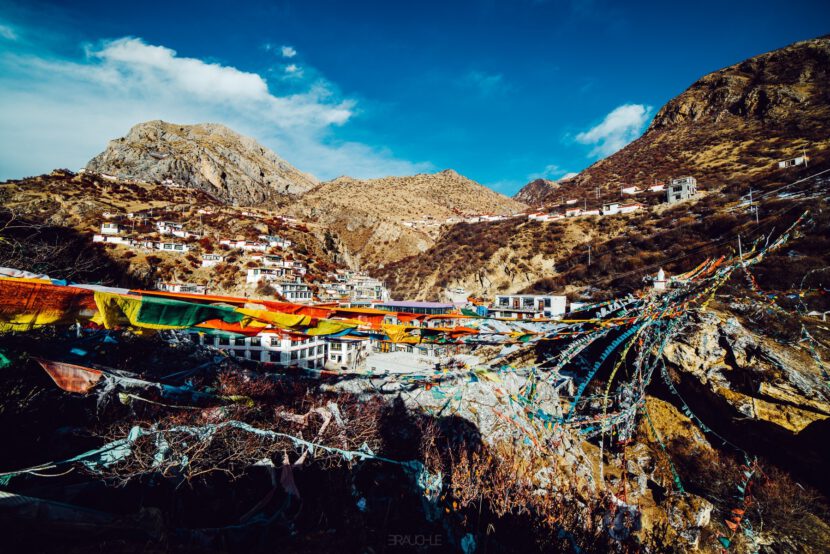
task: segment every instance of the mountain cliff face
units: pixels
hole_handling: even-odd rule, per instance
[[[294,215],[317,222],[338,236],[356,264],[372,267],[377,267],[402,258],[423,252],[431,246],[448,220],[457,220],[480,214],[507,215],[523,211],[525,205],[495,192],[451,170],[446,170],[433,174],[420,174],[413,176],[360,180],[343,177],[322,184],[304,195],[288,210]]]
[[[151,121],[135,125],[126,136],[111,141],[106,150],[87,163],[87,170],[114,176],[120,179],[163,183],[167,179],[176,184],[205,191],[226,202],[241,205],[254,205],[266,202],[278,203],[289,196],[304,193],[318,184],[315,178],[298,170],[256,141],[219,124],[178,125],[161,121]]]
[[[526,204],[530,206],[534,206],[542,204],[547,196],[558,188],[558,182],[545,179],[535,179],[524,186],[513,198],[518,201]]]
[[[757,56],[702,77],[660,110],[643,136],[613,155],[594,164],[556,190],[551,190],[536,200],[551,203],[561,200],[561,196],[599,187],[606,192],[619,190],[619,185],[650,185],[654,179],[662,180],[687,174],[694,174],[703,188],[712,185],[730,185],[739,180],[755,177],[769,170],[777,161],[801,155],[803,151],[813,156],[830,148],[830,136],[826,133],[830,122],[830,36],[796,43],[778,50]]]

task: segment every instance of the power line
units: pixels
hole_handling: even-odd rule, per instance
[[[730,242],[740,235],[740,233],[730,233],[711,240],[692,250],[671,258],[665,259],[657,263],[635,269],[629,271],[595,279],[585,282],[584,285],[590,285],[618,279],[638,274],[645,273],[673,262],[687,258],[711,248]],[[769,215],[777,215],[782,216],[800,207],[798,203],[790,207]]]
[[[688,257],[708,248],[718,245],[736,238],[737,234],[734,234],[707,241],[711,244],[705,244],[697,248],[682,255],[675,257],[635,270],[614,276],[610,276],[591,281],[593,283],[616,279],[633,274],[639,273],[647,269],[652,269],[668,263]],[[806,181],[821,175],[830,171],[830,169],[827,169],[810,176],[803,178],[759,196],[759,200],[783,189]],[[678,229],[690,226],[699,223],[696,221],[678,227],[674,227],[650,235],[651,238],[664,234],[674,232]],[[783,215],[798,207],[798,202],[794,205],[777,212],[770,213],[770,215]],[[756,230],[760,223],[757,211],[756,210]],[[607,253],[613,254],[613,251]]]
[[[828,172],[830,172],[830,168],[824,170],[809,176],[772,190],[765,193],[759,196],[759,199],[765,198],[782,190],[816,177]]]

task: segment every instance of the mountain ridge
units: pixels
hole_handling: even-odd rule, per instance
[[[830,35],[793,43],[780,49],[761,54],[704,75],[660,109],[643,135],[617,152],[593,164],[556,189],[534,199],[539,203],[554,204],[562,201],[566,194],[570,197],[593,193],[598,186],[603,193],[619,189],[621,184],[641,186],[693,173],[699,182],[725,185],[761,173],[776,161],[799,155],[805,150],[814,153],[830,148],[826,131],[830,122]]]
[[[526,210],[525,205],[498,193],[450,169],[439,172],[371,179],[341,177],[321,184],[305,194],[287,209],[288,213],[329,227],[340,239],[357,263],[376,267],[425,250],[431,246],[443,225],[482,214],[507,216]]]

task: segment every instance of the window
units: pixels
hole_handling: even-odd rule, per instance
[[[281,339],[278,337],[271,337],[270,345],[273,346],[279,346],[281,342]]]
[[[219,337],[218,344],[221,346],[228,346],[230,345],[230,341],[229,337]]]
[[[261,338],[259,337],[252,337],[250,343],[251,346],[261,346]]]
[[[544,303],[544,307],[548,308],[551,307],[551,299],[549,298],[545,298]]]

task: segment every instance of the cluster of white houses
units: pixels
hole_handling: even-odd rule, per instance
[[[175,253],[184,253],[190,251],[189,245],[185,243],[172,241],[159,241],[143,239],[135,239],[119,235],[125,230],[114,223],[105,222],[101,226],[101,232],[93,235],[93,242],[98,242],[116,244],[150,250],[156,250]]]
[[[249,286],[268,285],[288,302],[310,303],[315,300],[314,289],[304,281],[309,269],[301,261],[293,260],[290,253],[281,252],[292,248],[293,242],[275,234],[260,234],[256,240],[222,238],[218,240],[221,251],[201,254],[201,268],[210,268],[226,262],[231,253],[222,251],[239,250],[249,262],[245,270],[245,283]],[[389,293],[381,281],[359,272],[339,270],[330,274],[326,282],[315,284],[319,291],[316,296],[322,301],[379,301],[388,299]],[[155,240],[130,238],[126,234],[131,228],[117,222],[124,217],[118,214],[104,213],[105,220],[100,227],[100,233],[93,235],[93,241],[116,244],[148,250],[155,250],[171,253],[185,253],[192,251],[192,241]],[[203,234],[188,231],[183,224],[169,221],[159,221],[154,224],[157,235],[168,235],[185,239],[199,239]],[[196,294],[206,294],[207,286],[190,283],[170,282],[157,282],[157,290]],[[128,219],[149,219],[141,214],[128,214]]]
[[[220,335],[194,334],[200,344],[210,345],[227,352],[239,358],[285,366],[293,366],[311,369],[323,368],[326,362],[330,346],[326,339],[319,337],[310,337],[275,331],[266,331],[252,337]]]
[[[157,232],[161,235],[170,235],[185,239],[192,238],[198,239],[202,237],[202,234],[185,230],[183,224],[166,221],[158,221],[156,225]]]
[[[577,199],[568,199],[562,212],[547,213],[543,212],[535,212],[527,215],[528,219],[539,221],[553,221],[566,218],[590,216],[606,216],[633,213],[646,207],[641,203],[634,201],[604,203],[600,209],[579,208]],[[666,203],[673,203],[694,198],[697,194],[697,181],[692,175],[671,180],[668,185],[657,183],[644,189],[637,186],[622,187],[620,191],[622,196],[634,196],[648,192],[666,192]]]
[[[289,249],[293,244],[291,241],[275,235],[259,235],[258,241],[252,241],[241,239],[220,239],[218,243],[232,249],[238,249],[249,252],[253,251],[260,252],[265,252],[271,248]]]
[[[451,225],[459,223],[475,223],[501,221],[522,215],[520,212],[519,214],[507,215],[483,214],[452,217],[444,219],[437,219],[428,215],[425,219],[416,220],[402,221],[401,223],[405,226],[413,228],[434,227],[439,227],[442,225]]]
[[[385,301],[389,299],[389,293],[382,281],[359,272],[344,270],[337,270],[334,275],[334,280],[320,285],[320,296],[322,300],[347,300],[351,302],[358,302]]]

